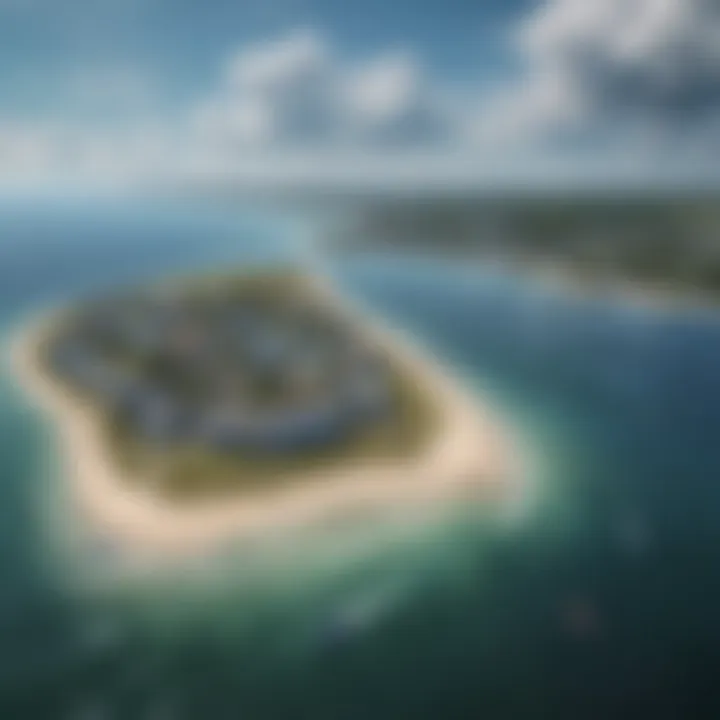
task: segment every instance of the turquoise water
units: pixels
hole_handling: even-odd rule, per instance
[[[720,636],[716,609],[720,600],[720,403],[720,323],[710,312],[658,310],[571,297],[510,277],[405,257],[368,257],[324,262],[347,291],[437,353],[461,375],[470,392],[482,392],[519,434],[532,464],[523,496],[501,508],[465,507],[447,509],[422,524],[377,520],[358,527],[324,527],[263,546],[237,547],[147,576],[122,572],[122,559],[88,536],[66,506],[51,432],[3,372],[0,376],[0,639],[0,718],[329,718],[526,718],[695,717],[712,702]],[[107,288],[174,272],[283,261],[295,257],[308,228],[304,220],[262,209],[99,204],[95,206],[0,207],[0,330],[5,338],[41,309]]]

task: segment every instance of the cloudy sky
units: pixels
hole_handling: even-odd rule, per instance
[[[363,0],[51,0],[0,0],[0,188],[25,188],[217,180],[260,182],[476,185],[597,182],[716,181],[720,164],[720,0]]]

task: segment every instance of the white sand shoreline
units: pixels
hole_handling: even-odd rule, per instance
[[[50,417],[61,444],[61,457],[71,485],[71,497],[84,518],[105,537],[144,554],[193,553],[230,540],[260,537],[287,529],[350,515],[355,518],[380,511],[402,512],[442,500],[476,497],[478,492],[496,496],[517,479],[519,454],[505,430],[476,397],[429,357],[425,357],[400,334],[365,318],[353,309],[361,331],[375,338],[426,387],[441,411],[440,431],[417,457],[376,463],[353,461],[351,467],[314,471],[295,478],[286,486],[252,494],[239,490],[237,498],[209,501],[194,507],[136,490],[109,457],[95,416],[40,367],[38,347],[53,318],[29,323],[13,340],[10,347],[11,367],[22,389]]]

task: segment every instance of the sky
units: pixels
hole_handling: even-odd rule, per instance
[[[0,0],[0,190],[192,183],[325,184],[475,186],[717,182],[720,151],[720,0],[363,0],[63,0]]]

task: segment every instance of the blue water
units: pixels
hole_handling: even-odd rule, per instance
[[[61,718],[328,718],[523,718],[714,717],[715,668],[720,666],[720,487],[720,321],[711,311],[661,309],[574,297],[526,280],[408,257],[369,256],[326,263],[345,289],[440,356],[459,373],[470,392],[482,392],[517,432],[531,459],[524,496],[509,508],[462,507],[416,527],[377,522],[364,528],[330,527],[277,548],[228,548],[223,556],[174,568],[168,575],[125,579],[111,571],[113,563],[64,516],[61,479],[51,432],[4,372],[0,377],[0,719]],[[0,207],[0,330],[5,338],[44,307],[164,274],[292,260],[308,227],[298,218],[265,209],[104,203],[93,207],[33,205]]]

